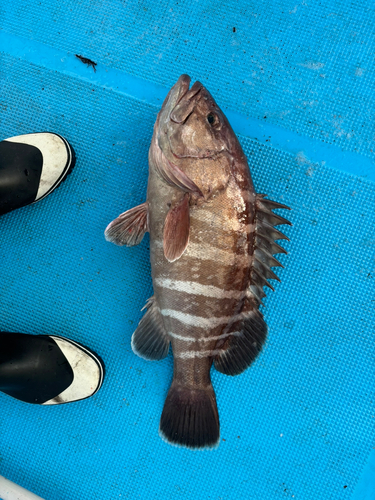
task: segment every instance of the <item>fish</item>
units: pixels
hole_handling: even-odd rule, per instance
[[[190,88],[191,78],[183,74],[168,93],[155,122],[149,153],[149,173],[146,202],[124,212],[105,228],[105,239],[118,245],[133,246],[141,242],[146,232],[150,233],[150,259],[154,295],[146,301],[146,311],[132,336],[131,345],[134,353],[147,360],[160,360],[167,357],[171,344],[174,358],[173,377],[161,414],[159,433],[163,439],[173,445],[189,448],[215,448],[220,442],[220,425],[216,398],[210,375],[212,365],[221,373],[232,376],[241,374],[253,363],[265,343],[267,328],[260,306],[265,295],[264,286],[274,289],[269,280],[280,280],[271,268],[276,266],[283,267],[273,254],[288,253],[276,241],[289,239],[275,226],[291,223],[273,210],[290,208],[255,192],[246,156],[225,115],[207,89],[197,80]]]

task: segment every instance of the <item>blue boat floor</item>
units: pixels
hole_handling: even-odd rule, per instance
[[[50,2],[16,0],[0,7],[0,139],[36,131],[55,131],[68,139],[76,151],[77,163],[70,177],[47,199],[1,217],[0,259],[0,330],[39,334],[55,334],[69,337],[95,350],[106,362],[106,376],[102,390],[86,401],[55,407],[40,407],[24,404],[0,393],[0,474],[48,500],[179,498],[222,499],[370,500],[375,498],[374,465],[374,293],[375,259],[374,77],[373,56],[375,41],[370,32],[375,11],[361,3],[268,1],[253,3],[238,1],[165,2],[106,0]],[[221,423],[221,443],[216,450],[192,451],[167,445],[158,435],[159,419],[172,376],[172,353],[162,362],[148,362],[132,354],[130,337],[142,315],[140,310],[152,293],[148,236],[137,248],[119,248],[104,241],[105,226],[123,211],[145,201],[148,172],[148,149],[157,113],[171,85],[185,72],[206,85],[230,120],[247,155],[256,190],[292,208],[289,217],[294,226],[284,229],[289,239],[274,293],[268,293],[263,311],[269,330],[267,343],[254,365],[239,377],[227,377],[212,370]],[[96,71],[79,60],[76,53],[97,62]]]

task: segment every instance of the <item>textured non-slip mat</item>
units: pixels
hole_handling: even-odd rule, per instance
[[[374,270],[375,183],[324,163],[325,157],[312,158],[302,150],[297,153],[276,147],[277,135],[263,140],[256,136],[240,136],[257,191],[291,207],[292,227],[282,228],[291,240],[284,245],[289,253],[279,257],[285,268],[278,271],[282,283],[275,283],[275,293],[268,292],[263,311],[269,328],[268,342],[254,365],[241,376],[231,378],[212,371],[221,422],[221,443],[217,450],[195,452],[166,445],[158,436],[159,419],[172,375],[172,355],[160,362],[146,362],[133,354],[129,339],[143,313],[139,312],[152,292],[147,237],[137,248],[119,248],[106,242],[103,233],[107,224],[123,211],[145,200],[148,171],[147,154],[158,107],[156,100],[139,99],[104,83],[106,74],[131,75],[158,89],[171,86],[182,71],[202,81],[221,105],[263,124],[275,125],[326,145],[336,145],[357,158],[358,166],[372,158],[374,142],[374,73],[371,65],[375,44],[369,33],[375,10],[358,3],[323,2],[316,4],[286,2],[165,2],[158,10],[152,2],[17,2],[0,6],[0,40],[25,40],[25,49],[17,53],[14,43],[0,45],[0,140],[18,134],[48,130],[64,135],[76,150],[77,164],[67,180],[46,200],[0,217],[0,329],[67,336],[97,351],[107,364],[103,388],[89,400],[52,408],[25,405],[0,393],[0,474],[49,500],[140,498],[233,499],[367,500],[362,484],[372,487],[367,478],[374,439]],[[71,58],[77,53],[97,62],[96,72]],[[29,51],[37,46],[41,60],[30,60]],[[59,61],[48,57],[55,49]]]

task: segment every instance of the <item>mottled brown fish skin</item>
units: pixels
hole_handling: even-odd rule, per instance
[[[140,243],[146,230],[150,232],[150,253],[154,296],[146,303],[147,310],[132,337],[133,352],[146,359],[157,360],[166,357],[171,342],[174,359],[173,380],[166,399],[160,422],[160,435],[170,443],[191,448],[213,447],[219,443],[220,429],[216,400],[210,377],[211,365],[226,375],[240,375],[254,360],[265,342],[267,327],[259,310],[265,285],[272,287],[268,279],[278,279],[270,267],[282,265],[273,257],[274,253],[287,253],[274,240],[287,238],[273,226],[290,223],[272,210],[289,207],[269,200],[255,192],[246,158],[228,121],[208,91],[197,81],[189,90],[190,78],[183,74],[166,97],[155,124],[149,155],[149,177],[146,202],[122,214],[106,228],[106,239],[117,244],[130,246]]]
[[[174,358],[174,384],[186,389],[205,390],[211,387],[210,370],[221,336],[225,335],[233,318],[256,307],[255,303],[247,298],[245,293],[249,285],[252,248],[254,240],[254,214],[255,194],[246,158],[227,120],[222,114],[222,128],[226,128],[225,134],[230,136],[231,156],[226,151],[221,157],[202,159],[189,157],[178,159],[171,152],[173,145],[164,148],[163,153],[183,170],[197,185],[205,195],[205,202],[193,204],[198,200],[192,200],[190,212],[190,238],[185,253],[177,260],[169,263],[165,258],[162,245],[164,223],[172,201],[181,198],[183,192],[166,184],[160,177],[154,165],[152,147],[158,147],[155,140],[150,151],[149,160],[150,170],[147,197],[149,205],[149,226],[151,246],[151,260],[152,276],[156,301],[163,317],[164,325],[171,339]],[[209,93],[202,88],[199,114],[205,121],[208,113],[217,107]],[[194,133],[199,134],[199,121],[194,119],[196,129]],[[154,133],[156,137],[161,132],[157,122]],[[194,287],[199,289],[199,293],[193,293]],[[177,138],[181,142],[181,133]]]

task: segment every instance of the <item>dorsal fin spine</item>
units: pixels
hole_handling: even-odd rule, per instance
[[[250,270],[251,283],[249,290],[253,295],[255,300],[260,304],[264,295],[263,288],[265,285],[274,290],[273,286],[268,282],[267,278],[280,280],[270,268],[275,266],[284,267],[273,255],[273,253],[287,253],[284,248],[277,244],[274,240],[281,239],[285,239],[289,242],[289,238],[277,229],[273,225],[286,224],[291,225],[290,221],[274,213],[273,209],[291,209],[285,205],[266,199],[264,194],[257,194],[255,204],[255,233],[253,247],[252,264]],[[258,291],[262,289],[263,297]]]

